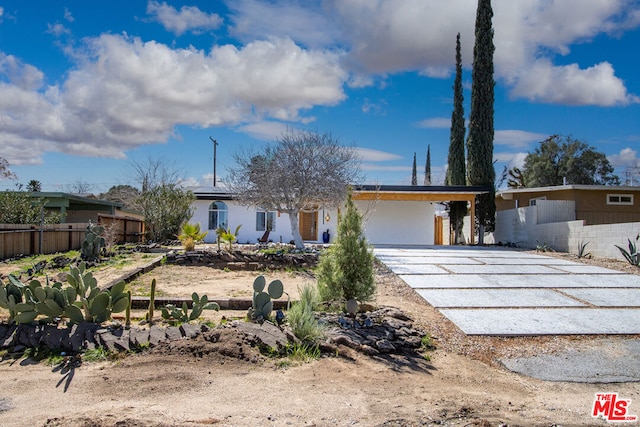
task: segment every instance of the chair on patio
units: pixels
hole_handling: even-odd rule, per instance
[[[258,240],[258,244],[260,247],[264,246],[268,243],[269,239],[270,230],[266,230],[264,234]]]

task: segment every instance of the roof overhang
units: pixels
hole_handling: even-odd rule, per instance
[[[361,185],[359,186],[354,186],[352,197],[355,200],[374,200],[397,201],[421,201],[438,202],[461,201],[468,201],[475,200],[477,195],[489,193],[492,188],[481,186],[419,186],[397,185]]]
[[[477,195],[489,193],[492,188],[483,186],[421,186],[399,185],[357,185],[352,187],[353,191],[352,196],[353,200],[374,200],[397,201],[425,201],[434,202],[467,201],[475,200]],[[225,191],[205,191],[194,191],[197,200],[233,200],[233,195]]]
[[[121,203],[105,200],[91,198],[73,194],[58,192],[34,192],[29,195],[38,198],[42,198],[46,200],[45,208],[59,208],[61,207],[80,210],[85,209],[104,209],[123,208]]]

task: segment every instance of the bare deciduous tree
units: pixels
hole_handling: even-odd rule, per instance
[[[68,193],[80,195],[86,195],[91,193],[93,185],[78,178],[76,181],[70,184],[66,185],[66,190]]]
[[[0,179],[15,179],[16,175],[10,170],[8,161],[0,156]]]
[[[132,180],[140,189],[143,193],[156,187],[179,184],[182,178],[182,170],[175,163],[161,157],[154,158],[150,157],[143,161],[132,160],[131,167],[133,174]]]
[[[145,226],[147,233],[147,237],[153,241],[158,242],[176,238],[180,231],[181,226],[191,218],[193,214],[191,205],[195,199],[193,193],[183,188],[180,184],[182,177],[182,170],[173,162],[161,157],[156,158],[148,157],[144,162],[132,161],[132,167],[133,181],[140,186],[141,191],[135,201],[136,204],[145,216]]]
[[[299,215],[301,211],[315,210],[321,207],[328,208],[339,206],[345,199],[348,186],[360,178],[360,160],[353,148],[342,145],[330,135],[291,129],[285,133],[272,145],[267,145],[259,152],[244,152],[234,154],[235,164],[229,171],[226,182],[232,194],[239,200],[247,205],[269,210],[275,210],[288,214],[291,222],[291,230],[296,248],[303,248],[304,244],[299,229]]]

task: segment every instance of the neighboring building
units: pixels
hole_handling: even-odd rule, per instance
[[[468,201],[472,211],[475,207],[475,196],[488,191],[480,187],[412,186],[355,186],[352,198],[364,217],[365,236],[370,243],[375,245],[392,244],[419,245],[442,244],[442,230],[437,228],[436,209],[438,202],[459,201]],[[216,229],[220,226],[234,230],[237,226],[241,225],[238,235],[238,243],[255,243],[269,230],[269,241],[287,243],[292,240],[291,224],[287,214],[246,207],[233,200],[232,196],[222,187],[203,187],[195,190],[194,214],[191,221],[200,224],[202,230],[209,231],[205,241],[213,244],[216,240]],[[304,241],[310,243],[323,243],[323,233],[328,232],[332,241],[337,229],[338,209],[325,209],[320,205],[316,210],[301,212],[299,220],[299,230]]]
[[[142,220],[144,217],[142,213],[124,208],[121,203],[111,201],[103,200],[66,193],[58,192],[36,192],[30,193],[33,197],[46,199],[45,209],[52,211],[59,211],[62,215],[62,223],[86,223],[90,221],[94,223],[98,223],[98,215],[107,215],[117,217],[126,217],[138,220]]]
[[[562,186],[503,190],[496,194],[496,227],[493,239],[497,242],[531,248],[548,246],[554,250],[574,253],[578,253],[581,246],[595,257],[622,259],[616,245],[626,247],[628,238],[633,238],[637,235],[640,224],[640,187],[573,185]]]
[[[587,185],[564,185],[559,186],[513,189],[502,190],[496,194],[496,212],[535,205],[540,200],[573,201],[575,205],[573,218],[569,217],[565,220],[583,220],[586,225],[640,222],[640,187]]]

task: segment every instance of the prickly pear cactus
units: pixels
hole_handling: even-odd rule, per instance
[[[10,279],[9,283],[5,284],[0,281],[0,307],[9,310],[9,320],[12,321],[14,320],[17,313],[16,308],[16,304],[22,303],[23,299],[21,287],[22,289],[23,285],[18,282],[19,285],[15,284],[11,279],[13,276],[10,275],[9,278]]]
[[[105,239],[101,236],[104,231],[104,227],[93,224],[89,222],[81,250],[81,259],[88,261],[94,261],[99,259],[102,250],[105,246]]]
[[[183,302],[182,307],[178,307],[172,304],[166,304],[161,310],[163,319],[173,324],[182,323],[187,323],[197,319],[201,315],[203,310],[219,310],[220,308],[218,304],[214,302],[209,302],[207,295],[199,296],[195,291],[192,295],[192,310],[190,314],[186,302]]]
[[[97,323],[101,323],[110,319],[112,313],[125,311],[128,305],[128,297],[124,290],[125,286],[125,282],[120,282],[112,287],[111,290],[101,290],[91,272],[85,272],[86,265],[82,263],[77,267],[71,267],[67,279],[69,283],[73,288],[79,300],[75,305],[82,310],[84,321]],[[77,310],[71,309],[73,317],[69,316],[74,322],[77,317]]]
[[[267,292],[264,291],[266,284],[266,279],[262,275],[255,278],[253,285],[254,293],[251,307],[248,314],[250,319],[260,322],[269,319],[273,308],[273,303],[272,299],[277,299],[281,297],[284,291],[282,282],[276,279],[267,285]]]
[[[62,318],[67,318],[72,323],[80,323],[84,321],[100,323],[111,318],[111,313],[125,311],[129,304],[129,295],[124,292],[125,282],[120,282],[108,290],[101,290],[90,272],[85,273],[85,264],[81,263],[79,267],[71,267],[68,277],[69,286],[63,288],[61,282],[56,282],[50,285],[48,277],[44,286],[36,278],[26,285],[13,276],[9,276],[9,283],[3,284],[0,280],[0,307],[8,309],[10,320],[16,323],[30,323],[36,320],[42,324],[56,322]]]

